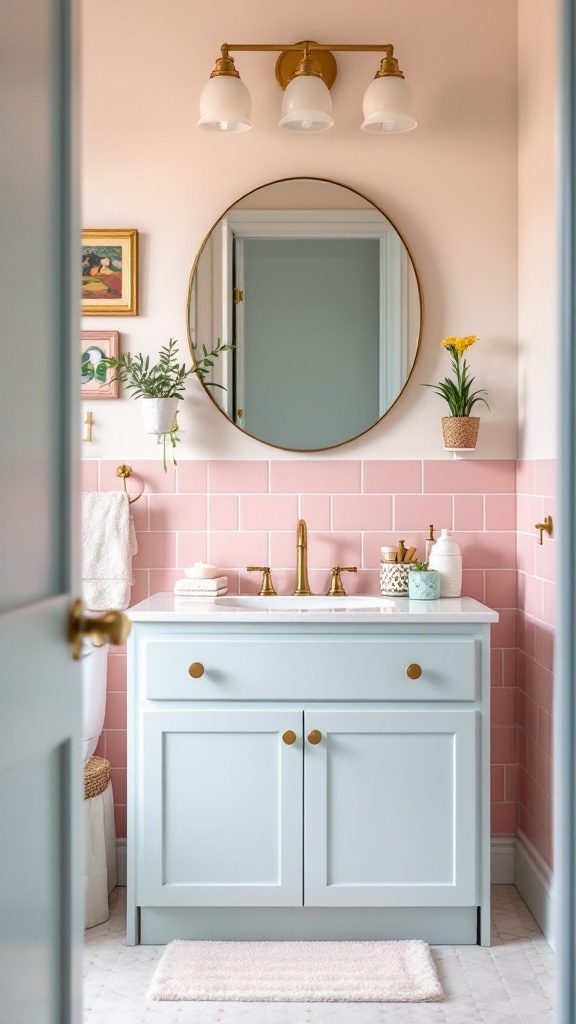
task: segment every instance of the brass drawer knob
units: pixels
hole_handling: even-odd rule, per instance
[[[294,744],[297,738],[295,733],[291,730],[287,730],[282,736],[283,741],[288,745]]]
[[[313,745],[319,744],[322,740],[322,733],[318,730],[312,730],[308,735],[308,741]]]
[[[205,669],[202,663],[198,662],[193,662],[190,666],[188,670],[189,674],[192,678],[197,679],[201,677],[204,673]]]
[[[414,663],[409,665],[406,671],[407,676],[411,679],[415,680],[421,677],[422,673],[422,669],[420,665]]]

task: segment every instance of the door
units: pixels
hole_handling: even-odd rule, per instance
[[[4,5],[0,38],[0,146],[2,244],[0,248],[1,281],[0,462],[0,823],[0,964],[1,1020],[14,1024],[77,1024],[81,1014],[80,957],[82,938],[82,822],[81,684],[79,665],[73,662],[67,636],[73,561],[71,554],[70,423],[78,329],[76,232],[71,229],[71,12],[68,0],[34,0]]]
[[[305,904],[311,906],[470,906],[477,904],[476,797],[476,713],[472,711],[433,710],[419,711],[376,710],[368,712],[351,710],[306,712],[305,721]]]
[[[140,847],[143,851],[141,885],[136,880],[137,903],[148,906],[302,906],[302,710],[216,710],[145,711],[142,740],[141,804],[142,815]]]

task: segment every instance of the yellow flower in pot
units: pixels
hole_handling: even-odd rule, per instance
[[[447,402],[451,415],[442,418],[442,425],[445,449],[461,449],[470,450],[476,447],[480,421],[479,417],[469,415],[477,402],[482,402],[489,408],[488,404],[483,395],[487,394],[486,389],[471,390],[475,378],[470,376],[470,368],[463,353],[478,340],[476,335],[460,337],[450,337],[443,339],[442,344],[450,354],[455,379],[447,378],[435,385],[423,385],[431,388]]]

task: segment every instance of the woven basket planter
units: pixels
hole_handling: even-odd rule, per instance
[[[442,427],[445,449],[453,450],[451,449],[471,450],[475,449],[479,432],[480,418],[470,416],[468,417],[442,417]]]

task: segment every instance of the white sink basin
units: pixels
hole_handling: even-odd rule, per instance
[[[304,611],[347,611],[356,610],[360,611],[371,610],[377,611],[392,603],[382,598],[366,596],[346,596],[336,597],[318,596],[227,596],[214,599],[219,608],[232,608],[250,610],[289,611],[293,612]]]

